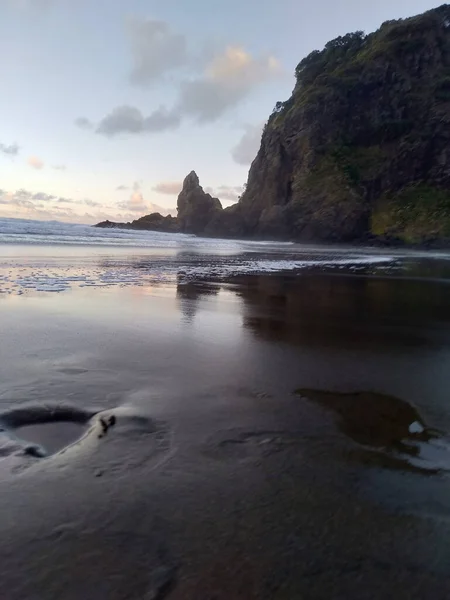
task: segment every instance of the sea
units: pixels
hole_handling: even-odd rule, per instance
[[[427,252],[344,246],[303,245],[291,243],[203,238],[191,235],[117,229],[103,229],[92,226],[49,221],[0,218],[0,294],[21,294],[35,290],[39,292],[63,292],[75,287],[138,286],[156,282],[165,283],[209,279],[220,279],[241,275],[272,273],[298,273],[313,269],[370,273],[375,272],[391,273],[410,269],[411,264],[423,266],[433,260],[439,261],[441,271],[450,263],[450,252]]]

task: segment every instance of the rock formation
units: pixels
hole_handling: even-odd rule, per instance
[[[152,213],[131,222],[123,223],[112,222],[108,220],[96,224],[95,227],[104,228],[132,229],[157,231],[171,233],[179,232],[178,219],[169,215],[164,217],[159,213]]]
[[[182,190],[179,195],[177,203],[179,228],[181,232],[200,234],[204,233],[209,223],[216,218],[217,214],[223,210],[219,198],[213,198],[210,194],[205,193],[199,182],[199,178],[195,172],[191,171],[184,181]]]
[[[378,31],[366,36],[360,31],[329,42],[322,51],[316,51],[301,61],[296,70],[297,82],[290,100],[278,103],[265,128],[259,152],[250,170],[247,188],[240,202],[245,231],[248,236],[284,237],[305,240],[347,241],[380,238],[415,243],[450,238],[450,5],[445,5],[417,17],[384,23]]]

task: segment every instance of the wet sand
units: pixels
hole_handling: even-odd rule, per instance
[[[3,429],[0,465],[0,568],[2,595],[9,600],[221,599],[298,598],[448,598],[450,593],[450,465],[448,388],[450,369],[450,287],[441,275],[423,280],[422,273],[399,277],[370,273],[312,271],[299,275],[270,275],[110,289],[74,289],[58,296],[41,293],[1,298],[0,425]],[[41,445],[48,456],[40,457],[22,451],[30,443]],[[74,443],[73,427],[80,428],[81,441]],[[56,454],[65,436],[69,447]],[[112,415],[116,423],[104,430]]]

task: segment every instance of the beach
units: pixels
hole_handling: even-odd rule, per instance
[[[190,236],[68,229],[56,239],[51,224],[30,232],[30,225],[9,223],[0,230],[0,514],[0,564],[2,596],[9,600],[145,599],[448,598],[450,591],[449,561],[450,421],[448,390],[450,367],[450,255],[446,253],[205,240]]]

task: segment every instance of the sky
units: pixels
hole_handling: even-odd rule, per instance
[[[410,16],[443,4],[429,0],[316,0],[307,2],[302,0],[164,0],[0,0],[0,118],[0,216],[94,224],[101,220],[129,221],[153,211],[175,214],[176,200],[186,174],[195,169],[204,188],[227,206],[237,201],[258,148],[263,126],[277,101],[287,100],[293,90],[295,65],[305,56],[337,36],[356,30],[374,31],[386,20]]]

